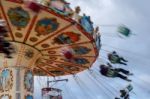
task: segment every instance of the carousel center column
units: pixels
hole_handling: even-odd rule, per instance
[[[4,68],[0,70],[0,99],[33,99],[33,93],[34,79],[32,70],[29,69],[25,67],[7,67],[9,68]]]
[[[5,58],[4,56],[0,56],[0,99],[33,99],[33,93],[34,87],[33,89],[34,83],[34,78],[33,69],[35,68],[35,64],[41,56],[40,52],[32,47],[30,46],[18,43],[12,43],[16,50],[14,54],[12,54],[12,57],[14,58]]]

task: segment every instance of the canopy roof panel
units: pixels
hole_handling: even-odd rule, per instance
[[[14,43],[12,43],[17,51],[13,56],[15,58],[11,59],[7,59],[2,56],[0,56],[1,59],[6,61],[5,62],[5,66],[24,66],[29,68],[34,69],[35,75],[41,75],[56,76],[74,74],[82,71],[89,68],[93,63],[96,59],[98,54],[94,41],[91,35],[84,30],[81,25],[77,23],[69,17],[66,17],[59,14],[48,8],[41,5],[41,9],[39,13],[35,13],[25,6],[27,5],[20,0],[0,0],[0,18],[6,20],[9,31],[9,35],[6,39]],[[72,49],[74,58],[70,61],[66,59],[62,53],[62,50],[67,48],[67,49]],[[3,67],[4,63],[1,63],[1,67]]]

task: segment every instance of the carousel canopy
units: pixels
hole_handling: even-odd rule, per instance
[[[0,68],[7,67],[25,67],[33,69],[35,75],[57,76],[64,75],[74,74],[82,71],[92,66],[96,59],[98,54],[94,41],[91,35],[84,30],[84,28],[69,17],[64,16],[56,12],[52,9],[45,6],[39,5],[40,9],[38,13],[33,12],[22,0],[0,0],[0,19],[2,19],[6,20],[9,31],[9,35],[6,39],[10,41],[13,45],[15,49],[15,53],[13,54],[13,58],[11,59],[5,58],[1,53],[0,60],[1,60],[0,64]]]

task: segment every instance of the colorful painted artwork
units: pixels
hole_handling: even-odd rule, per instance
[[[38,58],[35,63],[35,65],[37,65],[41,63],[42,61],[42,59],[40,58]]]
[[[68,70],[73,71],[79,71],[80,69],[78,67],[66,65],[60,64],[58,64],[58,67]]]
[[[11,89],[12,85],[12,81],[13,83],[12,78],[12,71],[9,70],[9,69],[5,69],[1,72],[0,77],[0,91],[3,91],[4,89],[7,90]]]
[[[29,95],[27,95],[25,99],[33,99],[33,96]]]
[[[73,56],[74,58],[74,53],[72,49],[68,47],[64,47],[63,49],[62,47],[60,51],[62,56],[67,60],[72,60]]]
[[[74,58],[73,61],[74,63],[79,64],[86,64],[90,62],[86,59],[82,58]]]
[[[17,27],[18,29],[25,28],[29,22],[30,18],[29,13],[26,11],[21,7],[17,7],[15,8],[11,8],[9,9],[7,15],[8,13],[8,16],[12,24],[13,25]]]
[[[79,46],[71,48],[74,50],[75,54],[81,55],[86,54],[87,54],[92,50],[88,48],[83,46]]]
[[[27,49],[25,52],[25,58],[27,59],[31,59],[34,55],[34,53],[32,49]]]
[[[34,69],[34,74],[39,76],[43,76],[47,75],[47,74],[39,69]]]
[[[93,22],[91,22],[90,16],[88,16],[84,15],[80,20],[80,23],[85,30],[87,32],[91,34],[93,34],[94,29],[93,26]]]
[[[80,34],[79,34],[72,32],[65,32],[61,34],[54,39],[54,43],[61,44],[69,44],[74,43],[80,40]]]
[[[29,91],[33,92],[33,84],[34,82],[33,81],[34,77],[33,79],[33,75],[32,71],[28,70],[27,70],[25,74],[24,82],[25,86],[25,90],[26,89]]]
[[[23,3],[23,0],[7,0],[9,1],[21,3]]]
[[[35,30],[38,34],[37,35],[37,36],[46,35],[53,32],[57,30],[59,26],[59,23],[58,23],[56,18],[46,18],[39,20],[36,25]]]
[[[9,95],[2,95],[0,98],[1,99],[11,99]]]
[[[52,73],[56,75],[64,75],[64,72],[62,71],[56,70],[52,70],[54,71],[49,71]]]

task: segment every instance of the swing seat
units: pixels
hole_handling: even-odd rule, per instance
[[[131,30],[128,28],[124,26],[119,26],[118,28],[118,32],[123,35],[127,37],[129,37],[131,33]]]

